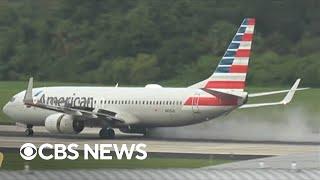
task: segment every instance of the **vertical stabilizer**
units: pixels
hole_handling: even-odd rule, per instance
[[[248,67],[250,55],[253,36],[254,32],[255,20],[254,18],[245,18],[241,24],[237,32],[233,38],[226,51],[219,63],[213,74],[206,80],[191,86],[197,88],[204,88],[211,89],[222,90],[243,91],[245,87],[246,76],[248,71]]]

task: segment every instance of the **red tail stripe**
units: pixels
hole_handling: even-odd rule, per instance
[[[248,49],[240,49],[238,50],[237,51],[235,57],[249,57],[250,55],[250,50]]]
[[[233,106],[238,104],[238,100],[235,96],[235,98],[226,98],[208,97],[199,97],[199,99],[196,97],[189,97],[185,103],[183,104],[186,105],[195,105],[197,104],[199,106]]]
[[[230,69],[230,73],[247,73],[248,71],[248,66],[246,65],[232,65]]]
[[[255,25],[255,19],[254,18],[250,18],[249,20],[248,18],[248,25]]]
[[[205,88],[209,88],[224,89],[244,89],[245,87],[245,82],[243,81],[210,81],[206,84]]]
[[[253,34],[249,34],[247,33],[242,36],[242,41],[252,41],[253,38]]]

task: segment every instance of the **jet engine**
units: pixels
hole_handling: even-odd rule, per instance
[[[84,121],[78,120],[77,120],[73,117],[71,115],[60,113],[55,113],[57,114],[52,114],[47,117],[45,121],[45,127],[49,132],[53,133],[72,134],[77,134],[81,132],[84,128]]]

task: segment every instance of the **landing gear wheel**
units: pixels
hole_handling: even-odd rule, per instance
[[[115,135],[115,133],[113,129],[109,128],[108,130],[107,128],[107,133],[109,138],[112,139],[114,139]]]
[[[115,135],[115,133],[113,129],[111,128],[102,128],[99,133],[100,138],[107,139],[114,139]]]
[[[29,128],[28,128],[25,130],[25,135],[29,137],[33,136],[33,132],[34,134],[33,129]]]

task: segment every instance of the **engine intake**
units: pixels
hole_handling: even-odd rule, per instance
[[[61,113],[57,113],[48,116],[45,121],[45,127],[48,131],[52,133],[71,134],[77,134],[81,132],[84,128],[84,121],[77,120],[72,117],[71,115]]]

